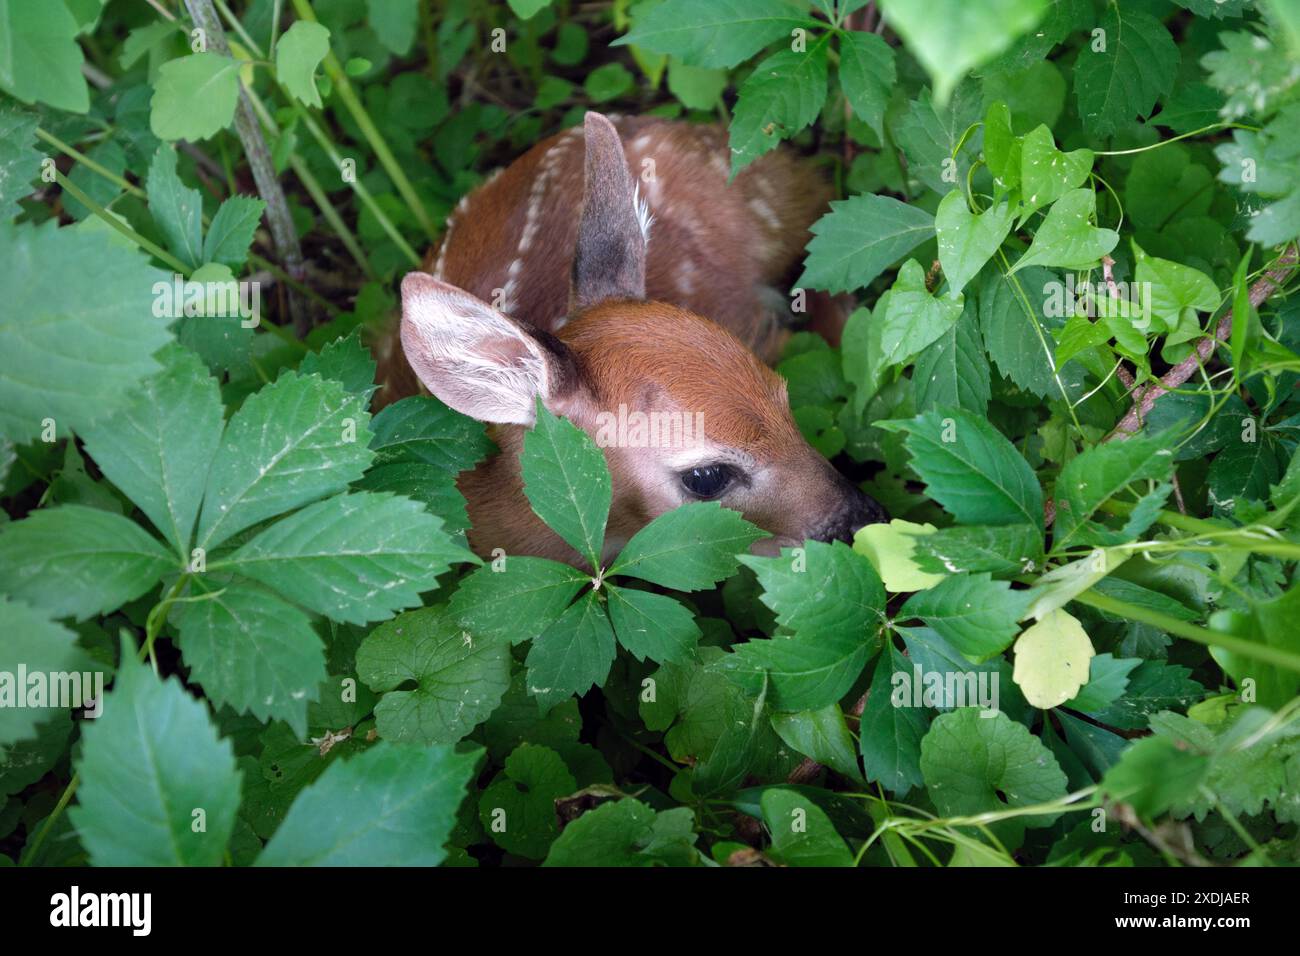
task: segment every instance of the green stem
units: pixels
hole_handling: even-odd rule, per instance
[[[191,270],[184,263],[149,240],[140,235],[97,203],[72,183],[62,173],[55,171],[56,182],[67,192],[88,208],[101,220],[142,249],[168,265],[177,273],[188,276]]]
[[[145,191],[98,163],[52,134],[38,127],[35,132],[38,138],[52,146],[56,149],[107,180],[115,184],[128,193],[139,198],[148,199]]]
[[[405,173],[389,148],[385,139],[373,122],[351,85],[345,72],[332,50],[325,56],[324,67],[344,105],[358,126],[400,194],[431,241],[437,238],[437,230]],[[294,6],[300,18],[312,22],[318,22],[309,0],[293,0]]]
[[[1171,616],[1120,600],[1093,590],[1087,590],[1072,600],[1116,616],[1151,625],[1172,634],[1209,647],[1217,646],[1233,653],[1269,664],[1300,672],[1300,655],[1224,633],[1201,627]]]
[[[30,865],[59,817],[69,804],[79,785],[79,774],[75,772],[55,806],[34,838],[25,850],[22,856],[20,865],[25,867]]]

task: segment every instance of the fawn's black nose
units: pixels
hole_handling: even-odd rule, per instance
[[[865,525],[889,521],[889,516],[880,504],[839,473],[835,471],[835,484],[842,494],[838,505],[811,537],[820,541],[841,541],[852,543],[855,532]]]

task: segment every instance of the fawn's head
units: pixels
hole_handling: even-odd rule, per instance
[[[617,132],[605,117],[588,112],[583,207],[572,268],[569,319],[556,336],[525,325],[463,290],[417,271],[403,279],[401,339],[406,359],[427,388],[449,406],[480,420],[505,426],[498,436],[504,455],[518,455],[522,427],[533,424],[536,399],[585,430],[605,452],[614,485],[608,535],[614,550],[649,520],[688,501],[717,500],[774,535],[757,546],[766,551],[806,540],[848,539],[859,526],[886,518],[880,506],[845,479],[805,441],[791,415],[784,381],[727,330],[704,318],[667,303],[645,301],[646,217],[638,202]]]

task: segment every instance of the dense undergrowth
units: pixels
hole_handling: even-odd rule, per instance
[[[476,3],[465,0],[53,0],[0,7],[0,722],[0,865],[324,863],[690,865],[1096,865],[1296,862],[1300,819],[1300,399],[1300,311],[1293,293],[1300,212],[1300,8],[1290,0],[815,0]],[[455,203],[491,171],[593,108],[729,125],[733,172],[784,141],[824,166],[839,198],[815,227],[798,286],[858,296],[841,347],[798,333],[780,364],[803,433],[895,517],[859,533],[854,545],[812,543],[771,558],[746,554],[759,531],[717,504],[690,504],[649,524],[597,578],[540,559],[472,556],[456,476],[493,452],[483,426],[423,397],[372,412],[372,341],[396,312],[395,280],[417,265]],[[600,554],[610,491],[602,453],[569,422],[544,412],[524,454],[533,509],[583,554]],[[182,279],[257,289],[241,315],[189,300]],[[93,718],[55,695],[73,674],[86,676]]]

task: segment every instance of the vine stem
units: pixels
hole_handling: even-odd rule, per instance
[[[250,99],[241,78],[239,87],[240,97],[235,116],[235,126],[259,193],[267,204],[266,217],[277,252],[290,276],[301,282],[305,275],[305,268],[300,244],[287,202],[259,124],[254,114]],[[204,30],[211,50],[221,56],[231,56],[221,22],[211,0],[184,0],[193,22]],[[291,320],[301,334],[307,331],[307,317],[297,290],[290,286],[286,290]]]
[[[101,220],[143,250],[149,253],[172,268],[177,273],[188,276],[191,269],[174,256],[139,234],[96,202],[61,173],[55,170],[55,179],[61,188],[84,205]]]
[[[385,139],[374,123],[353,89],[347,76],[332,49],[325,55],[324,66],[343,104],[357,124],[398,191],[431,241],[437,239],[437,230],[405,173],[393,155]],[[295,10],[301,19],[314,23],[318,22],[309,0],[293,0]],[[187,2],[210,2],[210,0],[187,0]]]
[[[1133,406],[1103,441],[1122,440],[1140,430],[1147,415],[1159,397],[1181,385],[1194,375],[1219,345],[1230,339],[1233,325],[1233,313],[1230,309],[1219,321],[1212,335],[1207,335],[1198,340],[1192,354],[1168,371],[1156,382],[1143,389],[1135,398]],[[1250,286],[1248,296],[1251,308],[1257,308],[1285,284],[1294,274],[1297,264],[1296,246],[1292,244],[1283,252],[1272,269]]]
[[[1217,646],[1236,654],[1300,673],[1300,656],[1268,645],[1258,644],[1234,635],[1208,629],[1089,589],[1072,600],[1107,613],[1141,623],[1146,623],[1170,633],[1209,647]]]
[[[79,785],[79,773],[75,771],[55,806],[36,835],[23,854],[21,860],[20,865],[24,867],[30,866],[32,861],[38,852],[58,818],[69,804]]]

